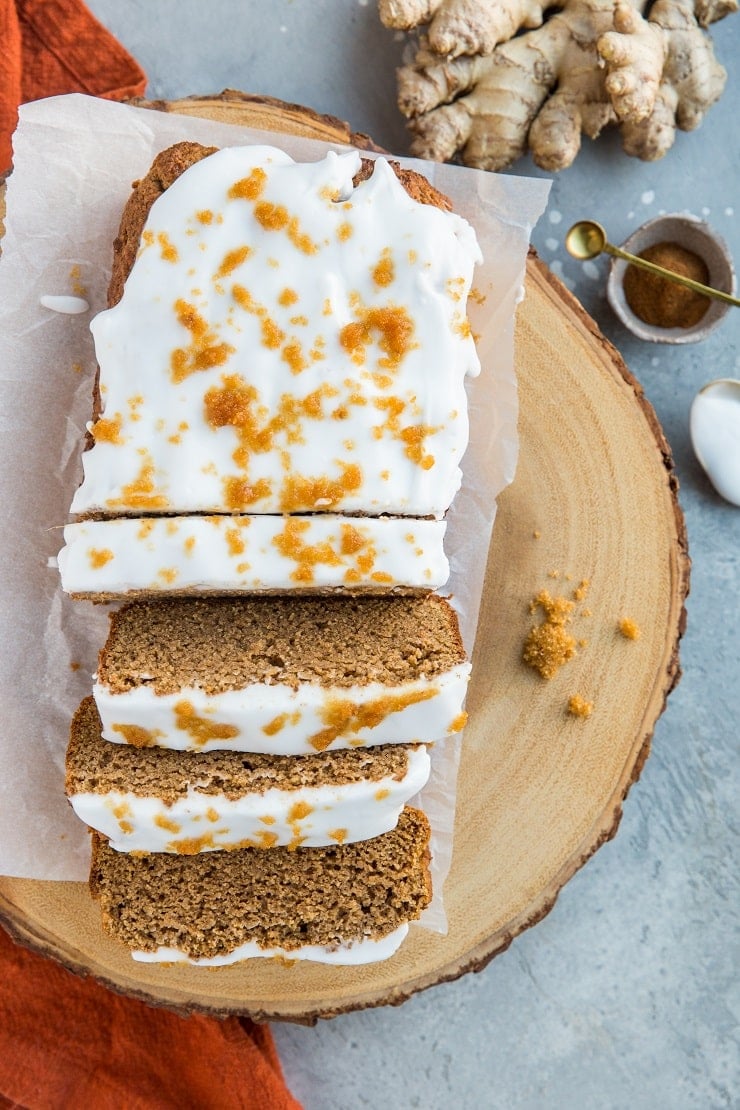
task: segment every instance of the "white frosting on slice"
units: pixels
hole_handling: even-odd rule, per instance
[[[426,784],[430,770],[430,757],[424,745],[410,749],[407,774],[400,780],[388,776],[378,780],[287,789],[271,788],[263,793],[251,793],[232,799],[221,794],[201,793],[194,783],[185,796],[168,805],[157,797],[142,797],[129,792],[79,793],[68,796],[73,808],[82,821],[107,837],[113,849],[124,852],[163,852],[189,854],[206,851],[247,847],[268,848],[280,846],[315,847],[366,840],[394,829],[404,804]]]
[[[147,683],[116,694],[96,680],[92,691],[100,714],[103,738],[115,742],[183,750],[227,750],[279,754],[310,754],[315,751],[419,740],[433,742],[462,729],[466,717],[462,711],[471,666],[466,661],[431,679],[423,678],[389,687],[377,682],[347,687],[322,686],[315,683],[301,683],[295,688],[288,685],[256,683],[210,696],[194,686],[169,695],[156,694]]]
[[[119,305],[98,315],[91,324],[99,363],[103,415],[91,428],[95,446],[83,453],[84,480],[72,503],[73,514],[356,512],[442,516],[460,485],[459,462],[467,444],[468,424],[464,378],[480,369],[466,314],[466,300],[480,252],[472,227],[460,217],[411,200],[384,159],[378,159],[372,178],[352,187],[361,160],[357,153],[329,154],[322,161],[305,165],[270,147],[226,148],[189,168],[151,207],[142,244]]]
[[[68,592],[119,595],[134,591],[251,591],[349,588],[384,589],[397,586],[432,589],[445,584],[450,570],[443,549],[445,520],[359,517],[343,518],[332,513],[301,516],[200,516],[135,519],[88,520],[69,525],[64,530],[65,545],[57,557],[63,589]]]
[[[287,961],[304,960],[337,965],[359,965],[377,962],[388,958],[396,952],[406,937],[409,929],[408,923],[379,939],[367,938],[331,947],[315,945],[305,945],[297,949],[262,948],[255,942],[246,942],[230,952],[210,958],[193,958],[183,951],[170,947],[160,947],[153,951],[133,950],[131,954],[135,961],[154,963],[186,963],[197,966],[211,967],[224,966],[256,957],[281,959]]]

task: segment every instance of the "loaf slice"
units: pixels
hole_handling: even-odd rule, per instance
[[[199,595],[292,592],[419,592],[439,587],[449,579],[449,565],[443,549],[446,520],[393,517],[345,516],[318,513],[299,515],[224,515],[129,518],[78,521],[64,527],[64,545],[57,560],[63,589],[74,597],[100,602],[152,595]]]
[[[261,955],[339,963],[369,963],[392,955],[431,898],[428,821],[420,810],[405,808],[394,830],[364,842],[323,848],[277,848],[267,852],[249,848],[188,856],[157,854],[138,856],[116,852],[97,833],[93,833],[90,885],[93,896],[99,900],[104,930],[127,946],[135,959],[156,962],[186,961],[209,965],[226,964]]]
[[[190,854],[221,849],[319,846],[369,839],[393,829],[403,807],[427,782],[431,762],[425,745],[390,745],[301,756],[274,756],[222,751],[200,753],[112,744],[102,738],[100,720],[92,696],[82,702],[73,719],[66,759],[66,793],[76,813],[85,824],[103,834],[116,851]]]
[[[144,747],[155,745],[182,750],[220,749],[290,755],[376,744],[437,740],[460,731],[465,721],[463,702],[470,670],[461,640],[456,613],[446,599],[433,594],[407,597],[190,598],[131,602],[112,615],[109,637],[100,655],[94,693],[106,740]]]

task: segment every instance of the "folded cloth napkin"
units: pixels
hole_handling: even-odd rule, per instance
[[[15,944],[0,927],[0,1107],[21,1107],[25,1110],[65,1110],[69,1107],[93,1107],[97,1110],[181,1110],[190,1106],[215,1110],[301,1110],[285,1086],[269,1027],[236,1017],[223,1020],[202,1016],[184,1017],[111,992],[92,980],[82,979],[53,962]]]
[[[112,35],[95,18],[81,0],[0,0],[0,175],[11,167],[11,137],[16,125],[18,104],[59,94],[81,92],[113,100],[120,100],[143,94],[146,84],[146,76],[138,64]]]

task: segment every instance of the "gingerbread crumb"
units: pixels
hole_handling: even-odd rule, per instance
[[[74,264],[69,271],[69,276],[72,286],[73,293],[78,296],[85,297],[89,294],[87,288],[81,281],[81,268],[79,264]]]
[[[547,590],[541,590],[530,604],[530,611],[534,613],[539,607],[543,610],[547,623],[555,625],[563,625],[569,622],[573,611],[575,607],[573,602],[563,597],[552,597]]]
[[[576,640],[561,626],[544,623],[531,629],[526,639],[523,656],[524,662],[536,669],[544,679],[551,679],[560,667],[575,655]]]
[[[593,703],[587,701],[578,694],[574,694],[568,699],[567,713],[575,717],[582,718],[586,718],[590,716],[593,710]]]
[[[634,641],[640,638],[641,632],[640,628],[632,618],[625,617],[620,620],[618,625],[619,631],[624,638]]]
[[[542,623],[531,628],[525,641],[523,653],[523,661],[538,671],[543,678],[550,679],[562,665],[576,654],[576,639],[566,631],[565,625],[570,621],[574,603],[566,598],[551,596],[548,591],[542,590],[533,600],[530,605],[530,609],[533,613],[539,608],[543,611],[545,619]]]

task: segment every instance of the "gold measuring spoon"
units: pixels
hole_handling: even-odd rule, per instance
[[[605,230],[597,221],[583,220],[571,226],[565,238],[565,247],[573,257],[583,261],[595,258],[603,252],[626,261],[700,293],[736,306],[740,306],[740,299],[722,291],[714,289],[690,278],[677,274],[670,270],[621,249],[608,242]]]

